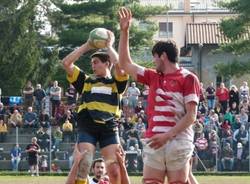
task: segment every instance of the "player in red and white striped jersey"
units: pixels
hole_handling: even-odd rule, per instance
[[[148,119],[148,128],[145,135],[144,146],[144,157],[143,184],[163,184],[166,175],[170,184],[179,184],[198,183],[193,180],[189,182],[190,166],[189,162],[194,148],[193,139],[194,134],[192,129],[192,125],[196,118],[200,92],[200,83],[198,79],[194,74],[183,68],[179,67],[178,62],[178,50],[176,44],[172,41],[160,41],[155,44],[152,50],[153,60],[156,66],[156,70],[144,68],[132,62],[129,51],[129,29],[132,19],[132,15],[130,10],[122,7],[119,11],[120,24],[119,61],[122,68],[137,81],[149,86],[148,105],[147,109]]]

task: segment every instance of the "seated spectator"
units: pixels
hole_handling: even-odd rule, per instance
[[[47,161],[48,157],[47,155],[41,155],[40,160],[40,165],[41,171],[46,172],[48,169],[48,159]]]
[[[216,131],[214,130],[212,130],[209,135],[208,146],[209,144],[209,150],[208,154],[211,161],[212,159],[212,166],[214,170],[215,170],[217,155],[219,151],[220,145],[220,140],[218,136]]]
[[[58,126],[54,132],[53,130],[54,145],[53,146],[54,150],[60,151],[59,150],[59,146],[62,141],[63,137],[63,134],[60,128],[60,126]]]
[[[248,115],[245,109],[243,107],[240,111],[239,118],[240,118],[240,122],[245,125],[247,125],[248,121]]]
[[[136,114],[140,112],[142,110],[144,110],[144,106],[143,108],[142,103],[141,101],[138,101],[136,107],[135,108],[135,112]]]
[[[244,147],[248,147],[248,132],[245,128],[245,125],[242,124],[240,128],[236,130],[235,131],[233,135],[234,145],[234,149],[238,143],[241,143],[243,146],[243,150],[244,148]],[[245,149],[243,155],[245,156]]]
[[[73,125],[68,121],[70,120],[66,120],[62,127],[63,135],[63,141],[66,142],[70,142],[72,140],[73,130]]]
[[[25,113],[24,118],[24,128],[32,128],[31,130],[33,131],[33,128],[36,128],[38,127],[37,122],[37,115],[34,111],[33,113],[33,109],[30,105],[30,107],[28,107],[28,111]]]
[[[135,125],[136,131],[138,131],[140,139],[141,138],[142,138],[146,130],[145,124],[143,122],[141,117],[139,117],[137,123]]]
[[[231,128],[230,124],[228,120],[225,120],[221,125],[221,140],[224,145],[225,142],[229,142],[232,146],[233,140],[233,132]]]
[[[55,117],[57,125],[62,125],[63,121],[63,117],[65,113],[65,105],[61,102],[58,107],[57,109],[56,107],[55,116]]]
[[[208,141],[205,137],[204,133],[202,133],[201,132],[200,137],[199,137],[195,140],[195,144],[194,142],[197,152],[198,156],[202,159],[206,159],[207,157],[208,145]]]
[[[130,145],[131,146],[135,147],[135,144],[138,144],[139,146],[139,136],[138,132],[135,127],[134,125],[130,130],[127,131],[127,139],[126,146],[126,150],[129,150]]]
[[[233,122],[233,116],[231,112],[230,113],[230,108],[227,108],[226,113],[225,111],[224,118],[223,117],[224,121],[227,120],[228,120],[230,124]]]
[[[10,153],[11,157],[12,170],[14,171],[18,171],[18,167],[21,159],[21,147],[20,149],[19,144],[17,144],[11,149]]]
[[[238,107],[236,102],[233,102],[232,105],[232,107],[230,107],[230,111],[234,116],[238,114],[239,114],[239,107]]]
[[[8,133],[7,126],[5,122],[4,124],[4,120],[0,119],[0,142],[5,142],[7,133]]]
[[[16,108],[13,113],[10,117],[8,123],[10,126],[11,127],[15,128],[18,127],[20,128],[21,127],[23,123],[22,122],[22,116]]]
[[[237,171],[241,171],[243,156],[243,147],[241,143],[239,141],[237,144],[236,159],[236,169]]]
[[[199,136],[200,138],[201,133],[203,133],[203,126],[197,119],[193,126],[194,134],[194,140],[196,140]]]
[[[37,142],[40,147],[42,152],[47,151],[49,151],[49,147],[50,137],[46,131],[41,127],[41,128],[36,132]]]
[[[241,124],[239,115],[236,115],[235,118],[235,122],[234,120],[231,126],[231,127],[233,131],[233,132],[238,129],[240,128]]]
[[[19,113],[21,113],[21,109],[20,108],[17,104],[14,104],[10,106],[8,110],[9,115],[11,116],[14,112],[16,110],[18,110]]]
[[[231,171],[233,170],[234,162],[233,149],[231,148],[230,143],[225,143],[225,145],[223,149],[222,150],[221,163],[222,161],[222,168],[224,171],[227,170]]]
[[[50,120],[49,115],[46,111],[45,108],[39,116],[39,122],[41,127],[45,128],[49,128],[50,124]]]

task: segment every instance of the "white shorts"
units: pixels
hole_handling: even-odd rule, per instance
[[[165,145],[160,148],[156,150],[151,148],[146,144],[144,143],[148,140],[144,138],[143,142],[143,146],[144,158],[143,157],[144,164],[150,167],[157,169],[166,171],[167,170],[174,171],[179,170],[185,166],[190,159],[192,155],[194,147],[193,142],[189,140],[179,139],[174,139],[170,141],[168,141]]]

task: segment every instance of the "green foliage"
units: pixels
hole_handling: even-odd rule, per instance
[[[229,78],[233,76],[239,77],[245,74],[250,73],[250,60],[249,58],[248,62],[240,62],[236,60],[234,60],[231,64],[227,64],[221,63],[216,65],[215,68],[218,74],[226,78]]]
[[[140,50],[145,47],[149,47],[153,43],[152,38],[154,34],[157,29],[157,27],[154,23],[147,20],[149,16],[162,13],[162,12],[166,11],[166,7],[158,7],[151,6],[143,7],[139,5],[138,0],[126,0],[128,1],[120,0],[93,0],[86,2],[79,3],[70,5],[66,4],[63,4],[61,0],[52,0],[58,6],[61,11],[59,12],[54,12],[51,16],[57,18],[52,20],[53,29],[57,34],[59,39],[58,43],[62,50],[60,50],[59,57],[61,60],[64,57],[74,49],[82,44],[88,40],[89,32],[93,29],[97,27],[104,27],[114,32],[115,38],[119,38],[119,26],[118,15],[117,15],[119,7],[124,6],[128,6],[132,11],[134,15],[134,19],[133,24],[131,31],[130,45],[132,54],[140,53]],[[91,73],[90,62],[89,64],[90,59],[88,54],[79,59],[76,64],[81,68],[87,73]],[[55,75],[60,76],[65,76],[65,72],[61,70]],[[65,85],[65,77],[63,81],[59,80],[60,84]],[[116,41],[115,46],[117,49],[118,41]]]
[[[8,13],[10,14],[1,14],[0,25],[0,36],[1,40],[0,45],[0,70],[1,72],[0,85],[4,94],[13,95],[19,95],[22,87],[23,87],[27,77],[30,75],[35,67],[40,55],[40,50],[38,46],[37,34],[33,26],[34,16],[35,14],[34,9],[37,1],[26,0],[22,7],[19,9],[17,9],[18,1],[1,2],[1,6],[5,2],[4,7],[9,10]]]

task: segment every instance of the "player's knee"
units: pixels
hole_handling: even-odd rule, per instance
[[[164,181],[162,181],[157,179],[151,178],[145,178],[147,179],[144,178],[142,183],[145,184],[164,184]]]
[[[114,180],[117,180],[120,176],[120,168],[118,163],[116,162],[112,162],[114,163],[110,163],[107,167],[109,175],[110,178]]]
[[[88,174],[90,171],[92,160],[93,154],[88,152],[89,153],[85,154],[85,157],[80,161],[78,173],[78,177],[81,178],[87,178]]]

